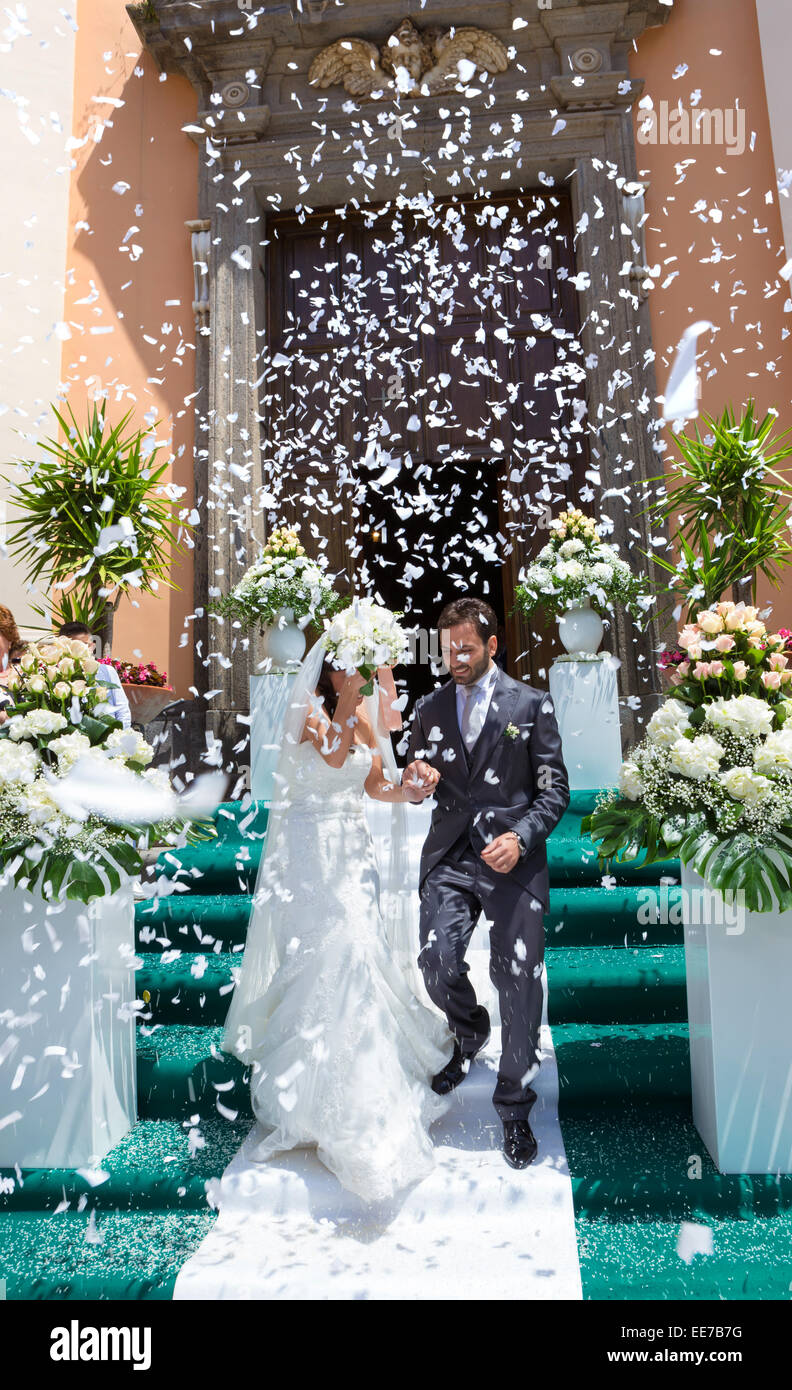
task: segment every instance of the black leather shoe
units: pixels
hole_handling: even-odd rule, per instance
[[[524,1169],[532,1163],[537,1153],[537,1143],[527,1119],[514,1121],[504,1121],[504,1155],[508,1163],[515,1169]]]
[[[459,1044],[455,1040],[453,1056],[441,1071],[433,1079],[431,1085],[433,1091],[439,1095],[446,1095],[452,1091],[463,1081],[469,1070],[470,1064],[479,1051],[484,1047],[489,1040],[489,1036],[475,1053],[464,1055]]]

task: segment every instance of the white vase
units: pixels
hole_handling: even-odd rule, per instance
[[[293,609],[283,608],[278,611],[279,622],[265,628],[264,655],[271,660],[273,670],[294,668],[302,660],[306,646],[305,632],[295,623]]]
[[[789,982],[792,977],[792,911],[749,912],[732,907],[695,872],[683,866],[682,877],[693,1120],[719,1170],[724,1173],[771,1174],[792,1172],[792,1035],[789,1018]]]
[[[136,1121],[136,1068],[134,914],[131,887],[88,905],[73,900],[47,904],[39,895],[6,883],[0,889],[0,1058],[0,1167],[95,1167]]]
[[[578,605],[572,607],[558,617],[559,636],[564,647],[570,655],[595,655],[599,648],[603,634],[603,624],[601,618],[590,606],[586,599]]]

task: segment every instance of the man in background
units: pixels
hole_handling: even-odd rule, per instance
[[[109,707],[109,712],[121,722],[124,728],[131,727],[131,713],[129,704],[116,670],[110,665],[100,663],[96,676],[97,682],[104,684],[107,688],[107,698],[106,703]],[[88,628],[77,620],[62,625],[59,630],[60,636],[84,642],[93,650],[93,638]]]

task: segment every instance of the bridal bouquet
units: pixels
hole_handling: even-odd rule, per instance
[[[89,903],[118,889],[124,875],[135,875],[142,869],[140,847],[170,835],[174,840],[180,823],[160,823],[141,832],[140,825],[125,823],[122,815],[137,782],[145,792],[170,790],[167,773],[149,768],[154,749],[135,731],[123,729],[119,722],[98,712],[106,698],[106,688],[96,683],[97,662],[82,642],[56,638],[28,646],[8,684],[15,700],[10,716],[0,727],[0,866],[19,886],[39,890],[46,899],[63,896]],[[87,771],[101,788],[106,801],[119,805],[119,815],[79,814],[67,781],[78,765],[83,776]]]
[[[310,560],[299,540],[299,527],[279,527],[270,534],[261,556],[249,569],[231,592],[211,605],[213,611],[240,621],[246,628],[276,626],[285,610],[289,621],[305,622],[316,621],[337,611],[342,601],[328,577],[326,559]]]
[[[525,570],[515,592],[516,607],[528,618],[540,607],[551,616],[560,616],[570,607],[588,603],[595,608],[607,610],[619,603],[637,617],[652,603],[648,586],[618,554],[615,548],[600,539],[596,523],[576,508],[561,513],[551,524],[549,541],[540,551],[535,561]]]
[[[409,646],[407,634],[397,621],[401,614],[396,614],[367,598],[356,599],[325,625],[325,640],[328,654],[336,666],[347,671],[357,669],[367,682],[362,691],[366,695],[373,694],[373,680],[378,668],[384,666],[391,667],[408,660]]]
[[[723,601],[699,613],[696,622],[688,624],[677,638],[682,660],[670,663],[675,691],[652,716],[643,739],[622,766],[619,789],[606,794],[583,824],[598,844],[601,859],[627,862],[646,850],[646,862],[676,855],[717,889],[744,892],[747,910],[761,911],[792,906],[792,678],[787,632],[768,634],[755,608]]]

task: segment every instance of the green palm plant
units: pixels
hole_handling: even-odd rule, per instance
[[[133,411],[128,411],[114,428],[109,426],[103,408],[94,403],[85,430],[80,427],[70,406],[66,405],[70,421],[52,406],[65,442],[50,437],[41,443],[44,459],[17,461],[24,472],[23,480],[11,479],[13,516],[9,522],[8,551],[25,566],[29,583],[46,582],[51,592],[46,607],[35,609],[44,617],[57,624],[76,619],[85,622],[91,632],[101,636],[103,651],[111,648],[114,616],[122,597],[131,588],[154,594],[160,584],[176,589],[169,573],[173,557],[184,552],[181,533],[193,529],[162,484],[169,462],[156,464],[157,447],[146,448],[147,431],[126,429]]]
[[[677,565],[655,556],[655,561],[672,577],[668,588],[687,604],[690,616],[722,598],[730,588],[735,601],[755,602],[757,577],[761,573],[777,588],[784,569],[792,563],[789,481],[777,466],[792,454],[790,431],[772,437],[778,414],[771,411],[760,422],[755,413],[754,399],[750,399],[740,420],[728,405],[720,418],[704,416],[705,437],[696,425],[694,437],[680,432],[672,436],[679,458],[674,460],[670,489],[648,509],[655,520],[677,521],[676,540],[680,558]],[[665,476],[650,481],[669,482]]]

